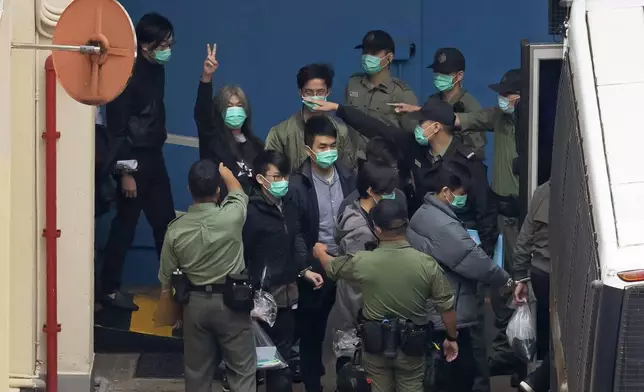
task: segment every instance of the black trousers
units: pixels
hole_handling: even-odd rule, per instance
[[[537,334],[537,359],[545,359],[548,355],[550,336],[549,302],[549,274],[536,268],[532,268],[531,273],[531,277],[532,285],[537,302],[537,318],[536,322]]]
[[[111,225],[109,235],[104,252],[104,263],[101,280],[102,292],[106,294],[112,293],[120,289],[121,285],[122,273],[126,252],[133,242],[137,225],[142,210],[152,229],[157,253],[159,257],[168,224],[176,217],[169,179],[162,151],[158,150],[147,150],[145,151],[137,151],[138,171],[133,173],[137,187],[137,197],[132,199],[123,196],[121,186],[120,179],[117,180],[118,186],[116,201],[116,214]]]
[[[303,383],[307,392],[320,392],[321,388],[321,378],[324,373],[324,365],[322,362],[322,349],[326,331],[327,320],[335,299],[335,289],[332,292],[326,293],[319,308],[310,309],[304,308],[298,308],[296,312],[296,333],[300,340],[299,348],[300,358],[300,366]]]
[[[283,359],[287,361],[290,357],[294,339],[295,319],[295,312],[290,308],[279,308],[275,324],[271,327],[264,323],[259,323],[272,340]],[[284,369],[268,371],[266,375],[266,392],[292,392],[292,375],[289,368]]]
[[[428,366],[435,366],[434,370],[435,374],[435,385],[432,391],[449,392],[471,392],[476,374],[476,363],[474,355],[474,350],[472,345],[471,332],[470,328],[458,329],[459,336],[457,341],[459,350],[457,358],[451,362],[447,362],[441,352],[441,359],[434,363],[428,362]],[[442,350],[442,344],[446,335],[446,331],[434,331],[433,340]]]

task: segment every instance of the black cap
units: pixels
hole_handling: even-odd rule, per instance
[[[422,107],[420,111],[410,113],[409,117],[421,122],[426,121],[430,121],[437,122],[444,125],[450,126],[454,126],[455,118],[453,106],[436,97],[428,99],[426,103]]]
[[[366,372],[351,364],[344,366],[337,376],[337,392],[371,392],[371,381],[367,376]]]
[[[355,46],[355,49],[364,49],[370,51],[379,51],[384,50],[389,51],[393,53],[395,52],[395,46],[394,42],[392,38],[387,32],[380,30],[374,30],[369,32],[363,37],[362,44]]]
[[[434,72],[442,74],[449,74],[465,70],[465,59],[462,53],[456,48],[440,48],[435,52],[433,63],[427,67],[432,68]]]
[[[375,226],[379,227],[383,230],[392,230],[400,228],[406,224],[407,224],[408,214],[406,204],[406,202],[397,197],[394,199],[381,199],[370,212],[370,216]]]
[[[521,86],[521,69],[512,69],[504,74],[499,84],[492,84],[488,87],[497,93],[502,95],[512,93],[520,94]]]

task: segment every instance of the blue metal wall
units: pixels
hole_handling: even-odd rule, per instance
[[[364,1],[328,0],[322,3],[297,0],[282,0],[275,2],[248,0],[238,2],[191,0],[122,0],[134,23],[145,13],[155,11],[167,16],[174,24],[177,42],[166,75],[166,104],[168,115],[167,127],[170,133],[187,136],[197,136],[192,116],[193,106],[207,43],[217,43],[220,68],[215,75],[215,86],[231,83],[240,84],[252,100],[254,132],[264,138],[271,127],[298,110],[300,102],[294,75],[301,66],[311,62],[332,63],[336,70],[335,87],[330,99],[341,101],[348,76],[359,71],[360,52],[354,49],[366,31],[379,28],[390,32],[397,44],[396,56],[400,61],[393,70],[411,85],[421,101],[434,92],[430,71],[425,68],[431,61],[436,47],[455,46],[463,52],[467,60],[465,85],[485,106],[494,105],[496,98],[486,85],[498,81],[504,72],[520,65],[520,39],[526,38],[534,42],[546,42],[552,39],[547,33],[547,0],[451,0],[447,1],[423,0],[378,0]],[[158,265],[149,228],[142,216],[135,243],[136,249],[127,256],[125,276],[128,284],[155,284]],[[186,181],[187,168],[198,158],[195,148],[167,144],[165,148],[166,159],[172,182],[176,209],[186,210],[190,202]],[[101,221],[96,225],[99,240],[110,222]],[[416,55],[406,60],[410,43],[416,44]]]

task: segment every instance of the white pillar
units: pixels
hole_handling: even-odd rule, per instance
[[[11,168],[11,100],[9,87],[11,78],[11,63],[10,59],[11,51],[11,14],[10,9],[13,0],[0,0],[0,9],[3,13],[0,17],[0,388],[7,391],[9,382],[9,351],[10,333],[9,329],[10,289],[10,270],[9,266],[10,252],[10,228],[11,194],[10,190]]]

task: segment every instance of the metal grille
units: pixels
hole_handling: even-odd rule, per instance
[[[587,175],[577,114],[577,105],[573,89],[569,60],[565,59],[562,71],[558,95],[554,142],[551,184],[550,231],[550,243],[552,268],[551,279],[552,290],[555,306],[562,329],[562,338],[569,391],[574,392],[587,392],[593,355],[592,351],[595,322],[597,315],[598,296],[591,287],[591,282],[600,277],[597,249],[587,187]]]
[[[626,289],[623,303],[616,365],[614,391],[617,392],[639,392],[644,390],[644,311],[644,286],[638,286]]]
[[[567,16],[568,12],[568,8],[559,6],[560,0],[547,0],[549,4],[548,7],[548,34],[553,35],[558,35],[562,34],[563,30],[563,24]]]

